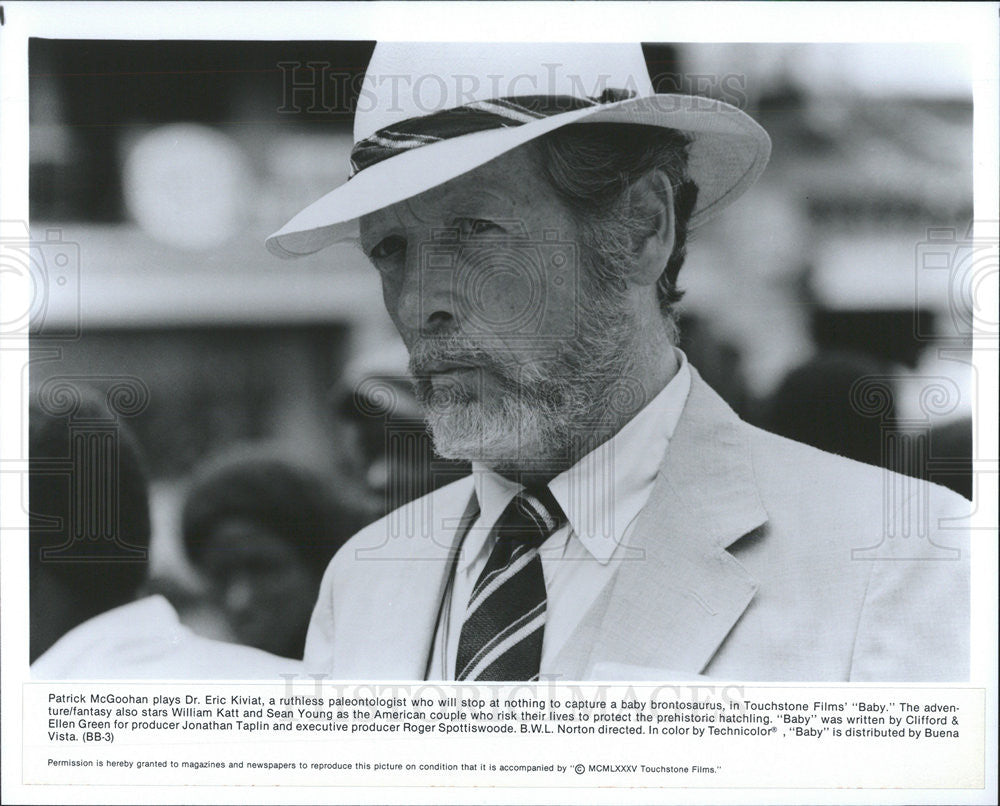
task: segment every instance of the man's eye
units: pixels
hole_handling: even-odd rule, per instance
[[[467,225],[467,230],[471,235],[492,234],[498,234],[504,231],[500,225],[493,221],[482,219],[471,219]]]
[[[384,259],[405,250],[406,244],[404,239],[399,236],[389,236],[381,241],[372,248],[369,253],[369,257],[373,259]]]

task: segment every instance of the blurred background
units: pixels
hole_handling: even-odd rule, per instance
[[[406,355],[383,309],[378,279],[359,252],[341,245],[290,263],[273,257],[263,248],[263,238],[347,177],[353,106],[374,42],[132,42],[34,40],[30,49],[30,186],[32,255],[52,282],[34,299],[35,346],[30,378],[36,393],[64,378],[90,378],[99,390],[117,376],[138,379],[149,400],[127,418],[146,454],[152,489],[151,589],[167,594],[188,624],[205,634],[295,655],[298,643],[269,644],[248,604],[265,584],[310,590],[314,584],[283,565],[283,506],[300,494],[299,511],[334,512],[335,527],[322,535],[330,554],[359,526],[467,470],[434,456],[405,380]],[[941,482],[971,498],[971,295],[963,283],[976,259],[969,235],[972,218],[972,108],[969,71],[958,49],[929,45],[647,45],[643,46],[657,90],[692,92],[725,100],[753,115],[773,137],[772,161],[759,184],[718,219],[693,234],[683,272],[682,347],[709,382],[750,422],[835,452]],[[258,547],[256,555],[232,566],[233,545]],[[273,485],[258,475],[271,464]]]

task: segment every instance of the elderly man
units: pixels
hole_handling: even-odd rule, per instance
[[[769,154],[769,138],[757,124],[732,106],[687,96],[653,94],[639,46],[393,44],[377,46],[359,100],[350,181],[302,212],[267,242],[281,256],[310,253],[355,234],[381,279],[386,308],[408,348],[417,392],[440,455],[472,462],[473,474],[395,512],[356,535],[328,567],[308,635],[306,665],[336,678],[480,680],[584,679],[961,680],[968,676],[968,548],[956,524],[964,504],[952,494],[765,433],[742,422],[705,383],[678,348],[674,312],[688,232],[733,200],[761,174]]]

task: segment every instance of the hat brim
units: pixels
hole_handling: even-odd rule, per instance
[[[698,227],[731,203],[756,181],[767,164],[772,143],[763,128],[741,110],[720,101],[689,95],[659,94],[566,112],[514,127],[477,132],[406,151],[369,167],[298,213],[286,225],[266,239],[267,250],[280,257],[289,258],[311,254],[337,242],[356,240],[359,217],[422,193],[470,171],[519,146],[563,126],[586,121],[649,125],[680,130],[691,137],[688,166],[691,177],[698,187],[698,201],[688,226]]]

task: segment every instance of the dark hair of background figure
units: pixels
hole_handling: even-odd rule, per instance
[[[94,616],[132,601],[147,575],[148,563],[141,559],[150,542],[150,518],[146,470],[139,446],[128,427],[119,421],[116,426],[117,444],[117,491],[98,485],[89,486],[80,502],[88,511],[106,514],[117,492],[118,534],[73,543],[71,496],[77,493],[82,482],[75,470],[52,472],[45,464],[71,458],[70,425],[72,420],[108,421],[109,413],[101,396],[91,389],[79,388],[81,402],[72,415],[54,416],[32,401],[29,407],[29,542],[30,659],[31,663],[66,632]],[[68,546],[55,557],[43,559],[42,552]],[[108,560],[91,558],[103,549],[107,549]],[[85,548],[89,559],[80,559],[74,548]],[[140,551],[123,552],[116,543],[123,543]]]
[[[240,447],[209,460],[195,471],[182,512],[181,529],[185,548],[193,562],[198,565],[205,548],[205,539],[216,525],[229,518],[245,518],[262,524],[283,540],[312,565],[322,571],[335,552],[359,525],[350,510],[339,505],[325,481],[319,474],[286,458],[272,453],[266,448]]]

